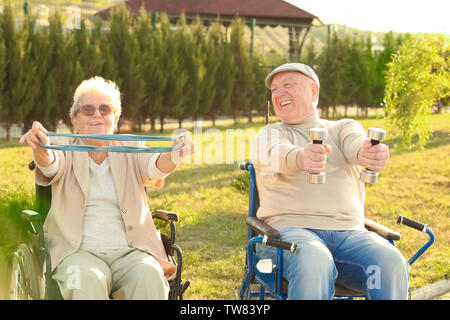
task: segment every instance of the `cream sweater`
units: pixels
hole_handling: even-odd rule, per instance
[[[280,122],[268,125],[260,131],[255,139],[251,159],[255,166],[257,186],[260,199],[260,206],[257,212],[258,217],[277,229],[288,226],[327,230],[347,230],[362,229],[364,225],[364,205],[365,195],[364,184],[359,181],[359,175],[360,169],[357,165],[357,154],[363,142],[367,136],[362,126],[354,120],[346,119],[335,121],[322,120],[315,114],[300,124],[294,125],[287,125]],[[296,157],[297,151],[303,148],[306,144],[310,143],[308,129],[314,127],[328,129],[328,136],[324,143],[331,144],[332,152],[327,155],[326,171],[326,184],[308,184],[306,173],[298,168],[296,164]]]

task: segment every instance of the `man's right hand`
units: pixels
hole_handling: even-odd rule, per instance
[[[327,157],[326,155],[332,152],[332,147],[328,144],[307,144],[304,149],[298,151],[296,158],[297,165],[300,169],[305,171],[309,173],[317,173],[324,172],[326,164]]]
[[[50,140],[44,133],[48,131],[38,122],[34,121],[31,129],[27,132],[20,138],[19,143],[23,144],[25,142],[32,148],[33,152],[34,159],[39,166],[46,167],[53,163],[55,159],[54,153],[50,150],[43,148],[39,145],[38,137],[44,144],[49,144]]]

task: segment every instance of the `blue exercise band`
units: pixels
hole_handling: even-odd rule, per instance
[[[96,152],[100,151],[111,152],[136,153],[160,153],[176,151],[180,150],[184,145],[173,147],[146,147],[124,146],[97,146],[75,145],[47,145],[42,143],[39,138],[39,145],[44,148],[48,149],[66,151],[77,151]],[[175,141],[177,138],[150,136],[142,136],[127,134],[87,134],[89,135],[74,134],[58,133],[46,132],[45,135],[50,136],[59,136],[90,139],[120,141]]]

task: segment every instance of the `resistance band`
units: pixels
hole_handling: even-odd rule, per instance
[[[184,145],[173,147],[147,147],[125,146],[97,146],[75,145],[46,145],[39,140],[39,145],[44,148],[49,149],[65,151],[79,151],[94,152],[98,151],[132,153],[160,153],[176,151],[180,150]],[[127,134],[87,134],[89,135],[58,133],[46,132],[45,135],[50,136],[58,136],[89,139],[119,141],[174,141],[178,138],[151,136],[143,136]]]

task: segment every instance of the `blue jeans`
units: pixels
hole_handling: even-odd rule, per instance
[[[397,248],[391,245],[388,241],[376,234],[367,230],[333,231],[288,227],[279,229],[282,240],[296,243],[298,247],[295,255],[283,249],[283,263],[282,276],[289,281],[288,292],[288,299],[296,300],[305,299],[315,300],[322,299],[333,299],[335,282],[349,289],[365,292],[367,299],[375,299],[384,300],[408,298],[409,273],[408,264]],[[276,251],[273,247],[258,245],[256,251],[257,256],[261,258],[271,258],[275,261]]]

